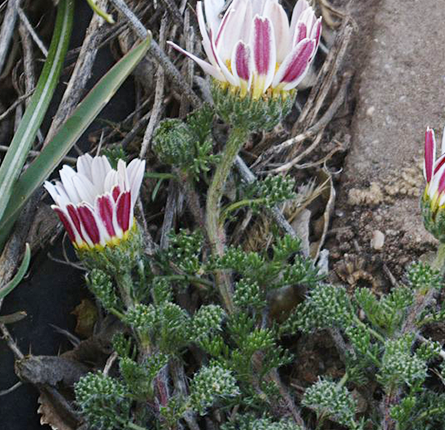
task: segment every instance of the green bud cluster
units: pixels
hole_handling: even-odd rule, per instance
[[[209,339],[210,336],[221,331],[222,329],[222,323],[225,316],[225,312],[221,306],[215,305],[207,305],[201,307],[195,314],[193,317],[192,326],[192,330],[191,332],[194,339],[198,344]]]
[[[321,379],[306,390],[302,402],[302,404],[316,411],[318,415],[328,415],[333,420],[351,429],[357,430],[363,428],[361,424],[355,420],[355,412],[357,408],[356,402],[349,392],[346,388],[326,379]]]
[[[295,199],[297,195],[294,190],[295,190],[296,183],[293,178],[278,175],[276,176],[267,176],[265,179],[256,181],[246,187],[245,196],[251,199],[252,203],[250,206],[254,208],[259,207],[266,207],[270,209],[276,205],[285,201]]]
[[[254,99],[250,96],[240,97],[238,93],[234,92],[229,88],[225,88],[214,80],[211,89],[214,104],[217,114],[228,124],[235,127],[241,127],[249,131],[258,132],[263,130],[268,131],[272,129],[282,121],[290,112],[295,101],[296,91],[292,91],[285,97],[281,96],[273,97],[265,96],[258,99]]]
[[[188,116],[185,122],[178,119],[167,119],[162,121],[156,130],[153,139],[153,149],[159,159],[162,163],[174,166],[195,176],[199,175],[200,173],[209,171],[211,166],[218,161],[218,156],[212,155],[213,143],[211,135],[211,126],[214,115],[212,109],[206,105]]]
[[[434,237],[442,243],[445,243],[445,211],[442,207],[435,210],[432,209],[431,201],[428,196],[424,196],[421,200],[421,210],[422,216],[426,230],[430,232]]]
[[[436,290],[440,290],[443,286],[443,282],[442,277],[439,270],[435,270],[430,266],[424,263],[420,262],[412,265],[408,271],[408,278],[410,285],[414,290],[425,291],[432,289]]]
[[[221,428],[223,430],[302,430],[302,427],[298,425],[290,419],[282,419],[278,421],[274,421],[273,419],[268,417],[260,418],[255,418],[255,416],[251,414],[245,414],[243,415],[237,416],[233,423],[228,423],[224,424]]]
[[[134,268],[140,260],[143,253],[143,247],[142,236],[138,226],[135,222],[134,227],[130,232],[127,239],[120,241],[118,245],[114,246],[106,246],[102,249],[81,249],[77,250],[78,257],[89,270],[99,269],[113,276],[118,276],[126,273]]]
[[[350,323],[353,318],[349,298],[345,288],[324,284],[320,284],[311,290],[307,299],[302,303],[298,305],[293,313],[281,328],[282,332],[295,332],[298,330],[305,332],[309,332],[315,329],[336,328],[344,328]]]
[[[92,269],[86,277],[87,284],[91,291],[97,298],[105,309],[109,311],[110,310],[118,307],[119,300],[115,291],[112,280],[107,274],[107,273],[99,269]]]
[[[385,351],[382,358],[382,365],[378,374],[377,378],[383,385],[389,391],[404,384],[411,386],[416,383],[425,381],[427,370],[426,362],[417,355],[411,352],[414,339],[414,334],[406,334],[397,339],[392,339],[385,342]]]
[[[202,415],[204,415],[207,409],[215,403],[220,398],[224,398],[226,399],[238,396],[240,392],[235,378],[230,371],[226,369],[219,364],[215,362],[203,368],[196,374],[191,383],[191,394],[190,399],[192,408]]]
[[[235,290],[233,299],[235,304],[239,309],[246,310],[252,309],[258,311],[265,307],[267,303],[264,291],[262,290],[257,282],[245,279],[241,279],[235,286]]]
[[[168,364],[169,356],[162,353],[158,353],[149,356],[144,362],[140,364],[128,357],[121,357],[119,363],[120,372],[128,387],[132,394],[144,402],[148,398],[153,398],[154,392],[153,381],[162,369]]]
[[[127,428],[126,425],[130,420],[130,414],[131,401],[128,395],[127,387],[116,379],[106,376],[102,372],[90,373],[80,379],[75,385],[75,390],[76,400],[79,405],[82,412],[91,426],[100,430],[123,429]]]
[[[199,272],[201,265],[201,254],[204,243],[203,235],[198,231],[190,233],[184,230],[180,230],[179,233],[170,235],[170,241],[169,246],[163,256],[164,260],[174,263],[179,269],[188,274],[195,275]]]

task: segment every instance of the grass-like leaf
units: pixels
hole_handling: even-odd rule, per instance
[[[25,254],[22,262],[16,274],[12,280],[7,284],[4,287],[0,288],[0,300],[6,297],[11,291],[17,287],[22,280],[26,273],[28,269],[31,257],[31,250],[28,242],[26,245]]]
[[[55,27],[48,55],[34,93],[11,143],[0,168],[0,219],[1,219],[11,197],[13,187],[22,169],[40,126],[46,113],[61,73],[71,34],[74,10],[74,0],[62,0],[59,4]]]
[[[3,217],[0,222],[0,250],[3,246],[8,234],[20,211],[30,196],[49,176],[59,164],[75,143],[104,107],[147,52],[151,41],[151,34],[146,40],[134,48],[117,63],[96,85],[88,94],[52,139],[14,185],[11,198]]]

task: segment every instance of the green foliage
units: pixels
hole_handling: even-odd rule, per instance
[[[266,306],[267,303],[264,291],[263,291],[258,283],[250,280],[243,279],[236,283],[235,288],[234,296],[233,298],[235,306],[242,310],[247,311],[251,310],[256,313]]]
[[[335,421],[351,429],[362,429],[364,426],[355,420],[355,415],[357,407],[356,402],[346,388],[338,385],[332,381],[320,379],[319,381],[307,389],[302,400],[302,404],[316,411],[318,416],[328,416]]]
[[[89,424],[95,428],[107,430],[116,429],[124,429],[130,420],[130,411],[131,401],[128,396],[128,392],[127,387],[116,379],[106,376],[102,372],[90,373],[80,379],[75,385],[75,390],[76,400],[80,407]]]
[[[87,284],[91,291],[97,298],[105,309],[109,311],[112,309],[120,307],[118,306],[119,301],[113,285],[111,277],[107,275],[107,273],[99,269],[92,269],[86,277]]]
[[[334,328],[345,328],[354,318],[351,309],[351,304],[345,288],[324,284],[319,284],[310,291],[309,295],[305,301],[297,306],[292,314],[281,328],[282,332],[288,332],[293,333],[299,330],[305,332],[309,332],[315,329]]]
[[[191,395],[190,397],[191,407],[201,415],[204,415],[207,409],[214,404],[217,399],[229,399],[239,395],[239,389],[237,386],[237,382],[231,372],[215,362],[204,367],[196,374],[191,383]]]
[[[430,289],[440,290],[443,286],[443,282],[442,277],[439,271],[434,269],[430,266],[428,264],[419,262],[411,266],[408,272],[408,277],[410,285],[413,289],[418,290],[422,292],[428,291]]]
[[[296,198],[295,188],[296,184],[294,179],[284,176],[279,175],[275,176],[269,176],[262,180],[258,180],[246,186],[245,194],[245,198],[250,200],[249,206],[255,209],[263,206],[270,209],[279,203]]]
[[[289,285],[300,284],[311,286],[315,285],[321,278],[316,267],[310,259],[304,258],[301,254],[296,254],[300,249],[300,241],[289,236],[285,236],[278,240],[273,248],[273,255],[271,259],[265,254],[254,252],[245,252],[241,248],[233,247],[228,247],[225,253],[222,257],[215,259],[209,267],[213,269],[230,269],[242,276],[243,282],[257,282],[263,290],[269,291]]]
[[[215,333],[221,332],[222,328],[222,321],[225,316],[225,312],[222,307],[215,305],[207,305],[202,307],[194,314],[192,322],[191,335],[196,343],[201,344],[206,344]]]
[[[202,249],[204,242],[202,234],[198,231],[190,233],[185,230],[180,230],[179,233],[170,235],[170,241],[168,249],[166,251],[162,256],[165,262],[170,262],[174,264],[182,271],[188,274],[193,275],[199,272],[202,263],[200,262]]]
[[[414,334],[406,334],[395,340],[387,340],[385,343],[385,351],[382,358],[381,368],[376,377],[382,384],[389,393],[396,388],[405,384],[411,386],[425,380],[427,372],[427,366],[425,361],[411,351],[413,344]]]
[[[302,427],[296,424],[289,419],[283,419],[276,421],[269,417],[257,418],[252,414],[238,415],[234,421],[226,424],[221,427],[221,430],[302,430]]]
[[[408,309],[413,304],[414,294],[412,290],[404,286],[393,289],[390,293],[379,300],[373,295],[369,289],[365,288],[356,289],[355,296],[357,303],[365,313],[367,317],[373,326],[379,329],[385,330],[389,334],[393,334],[401,325],[405,318]]]
[[[119,362],[119,366],[121,374],[129,390],[136,397],[140,400],[152,399],[154,394],[153,381],[163,367],[167,365],[169,360],[169,356],[161,353],[150,355],[141,365],[128,357],[122,357]]]
[[[192,176],[197,177],[200,173],[209,171],[212,165],[218,161],[218,157],[212,154],[213,141],[211,135],[211,127],[214,115],[213,111],[209,106],[205,105],[203,107],[192,113],[187,117],[186,122],[178,119],[168,119],[161,121],[155,133],[153,140],[153,149],[162,163],[168,164],[176,167],[188,173]]]
[[[121,159],[127,162],[128,162],[128,156],[122,146],[115,146],[113,147],[108,147],[101,151],[101,155],[102,155],[106,156],[110,163],[113,169],[117,170],[118,162]]]

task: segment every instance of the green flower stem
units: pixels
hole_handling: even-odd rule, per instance
[[[433,268],[438,270],[443,274],[445,271],[445,243],[440,243],[440,244],[437,251],[436,257],[432,264]]]
[[[128,309],[134,306],[133,294],[132,293],[133,287],[133,283],[130,271],[127,271],[123,273],[119,273],[115,275],[115,279],[122,299],[127,309]]]
[[[354,315],[354,321],[359,325],[363,327],[367,330],[378,340],[383,343],[385,342],[385,338],[376,331],[361,321],[358,317],[359,316]]]
[[[235,159],[246,140],[249,134],[248,130],[244,127],[237,126],[232,129],[211,183],[207,194],[206,213],[206,227],[209,240],[213,255],[216,257],[223,256],[225,247],[225,234],[223,226],[220,221],[221,205],[221,200],[223,195],[224,187],[231,169],[234,164]],[[232,286],[228,274],[222,271],[217,271],[215,274],[218,287],[227,311],[232,314],[234,307],[232,297]]]
[[[236,202],[225,207],[221,214],[220,223],[223,223],[229,213],[242,207],[254,204],[259,204],[263,203],[267,199],[263,198],[259,198],[255,199],[244,199]]]

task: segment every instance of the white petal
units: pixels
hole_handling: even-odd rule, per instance
[[[262,15],[265,7],[265,3],[271,0],[254,0],[252,1],[253,11],[252,9],[253,16],[257,14],[261,16]]]
[[[111,170],[107,175],[104,182],[104,190],[110,192],[111,192],[114,187],[118,184],[118,174],[116,170]]]
[[[105,179],[109,171],[113,170],[112,169],[111,165],[108,160],[104,155],[99,157],[94,157],[91,168],[92,177],[91,180],[97,190],[97,194],[102,194],[106,191],[104,185]]]
[[[78,174],[70,167],[65,164],[59,173],[65,191],[70,201],[75,205],[81,202],[82,200],[73,182],[73,178]]]
[[[228,10],[228,16],[224,23],[224,27],[218,35],[215,44],[217,48],[217,51],[224,63],[231,59],[234,48],[238,41],[241,40],[241,36],[246,26],[250,25],[251,21],[251,16],[246,15],[247,4],[246,0],[240,0]]]
[[[45,180],[44,187],[50,195],[53,200],[56,204],[62,208],[66,206],[70,201],[63,188],[63,185],[59,182],[60,186],[54,185],[50,182]]]
[[[217,62],[212,50],[209,36],[205,22],[204,15],[202,7],[202,2],[198,2],[197,7],[197,12],[198,22],[202,38],[202,44],[205,52],[211,64],[217,69]],[[211,30],[215,35],[217,30]],[[206,72],[210,74],[212,73]]]
[[[86,176],[81,174],[77,174],[77,175],[73,177],[73,183],[80,197],[83,202],[87,202],[93,204],[98,193],[94,185]]]
[[[291,36],[289,22],[286,13],[281,5],[276,0],[267,2],[265,6],[264,15],[271,20],[274,30],[277,53],[276,61],[279,63],[283,62],[285,58],[289,53],[291,49]]]
[[[440,168],[437,173],[435,173],[431,181],[430,185],[428,189],[428,194],[430,198],[433,198],[435,193],[437,192],[440,180],[445,171],[445,164],[443,164]]]
[[[223,74],[215,67],[193,55],[184,50],[174,43],[170,41],[166,42],[176,49],[196,62],[203,70],[206,73],[221,81],[226,81],[226,80]]]
[[[76,168],[77,166],[77,172],[82,174],[92,181],[93,177],[92,176],[92,168],[93,158],[90,154],[86,154],[81,156],[77,159]]]
[[[237,87],[239,83],[228,69],[226,65],[222,60],[217,52],[216,48],[212,34],[210,34],[210,38],[212,50],[214,56],[217,62],[217,64],[223,75],[225,79],[223,79],[227,81],[232,85]]]
[[[291,35],[294,35],[297,23],[302,13],[308,8],[310,8],[309,4],[308,4],[307,0],[299,0],[295,6],[292,15],[290,29]]]
[[[126,163],[123,159],[119,159],[117,168],[118,176],[118,183],[121,190],[122,191],[126,191],[130,189],[129,185],[129,181],[127,171]]]
[[[215,34],[218,30],[221,20],[219,16],[224,7],[225,0],[204,0],[204,4],[206,20],[209,27]],[[197,2],[197,8],[202,7],[202,2]]]
[[[444,125],[442,137],[441,154],[445,154],[445,127]]]
[[[129,165],[127,169],[128,177],[129,177],[130,189],[131,193],[132,205],[134,205],[138,197],[140,189],[144,175],[145,169],[145,160],[143,161],[138,159],[134,159]]]

